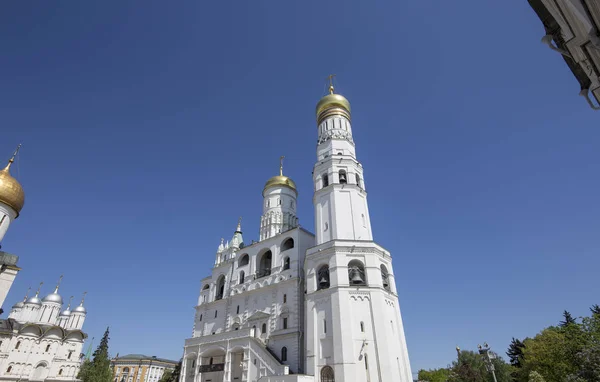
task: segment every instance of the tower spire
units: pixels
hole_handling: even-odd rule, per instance
[[[8,163],[4,169],[4,171],[9,171],[10,167],[14,161],[22,145],[23,144],[19,144],[13,154]]]
[[[31,287],[29,287],[23,300],[23,302],[27,302],[26,301],[28,297],[29,292],[31,291]]]
[[[63,278],[64,275],[61,275],[59,278],[57,285],[56,285],[54,293],[57,293],[59,289],[59,287]]]
[[[88,292],[86,291],[87,292],[83,292],[83,294],[80,304],[80,306],[83,306],[85,299],[85,297]]]
[[[71,306],[72,298],[73,300],[74,296],[70,296],[69,301],[67,308],[67,310],[69,310]]]
[[[329,81],[329,90],[330,94],[334,94],[334,90],[333,79],[336,75],[337,74],[331,74],[327,77]]]
[[[38,297],[42,286],[43,284],[43,282],[40,282],[38,289],[37,288],[36,295],[34,296]]]
[[[283,159],[285,158],[284,156],[280,156],[280,176],[283,176]]]
[[[240,216],[238,220],[237,226],[236,228],[236,232],[241,232],[239,233],[243,232],[241,230],[241,225],[242,217]]]

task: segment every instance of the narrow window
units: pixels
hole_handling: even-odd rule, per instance
[[[270,207],[270,199],[268,199],[267,202],[266,206],[269,207]]]
[[[340,170],[338,174],[339,176],[339,183],[342,184],[347,184],[347,175],[345,170]]]
[[[326,333],[327,333],[327,323],[326,319],[323,319],[323,332]]]
[[[290,269],[290,261],[289,257],[286,257],[284,260],[283,270],[287,270]]]
[[[18,350],[20,346],[21,342],[19,341],[18,341],[15,346],[15,349]]]
[[[254,324],[253,329],[255,337],[257,336],[256,324],[255,326]]]
[[[278,205],[282,205],[282,200],[280,199],[278,199]]]
[[[60,369],[58,373],[59,376],[62,375],[63,371],[63,369]]]
[[[262,333],[266,333],[267,329],[266,325],[264,322],[262,325]]]
[[[355,174],[356,178],[356,183],[358,187],[361,187],[361,179],[359,174]]]
[[[213,357],[211,357],[209,361],[209,365],[213,365]]]
[[[364,322],[360,322],[360,326],[361,332],[364,332]]]
[[[217,318],[218,312],[219,311],[215,310],[215,314],[214,317]]]
[[[283,318],[283,329],[287,329],[288,325],[287,322],[287,318]]]
[[[244,283],[245,277],[245,273],[246,272],[242,271],[240,273],[239,279],[239,283],[242,284]]]
[[[202,321],[203,315],[201,314],[199,318],[199,321]]]
[[[49,343],[46,347],[45,352],[49,352],[50,348],[50,344]]]
[[[366,353],[364,356],[365,366],[365,368],[368,372],[368,356]]]
[[[328,186],[329,185],[328,176],[327,174],[323,174],[322,177],[322,186],[323,188]]]
[[[281,360],[285,362],[286,360],[287,362],[287,348],[285,347],[283,347],[281,351]]]
[[[283,297],[283,303],[286,303],[287,301],[287,294],[284,294]]]
[[[393,335],[394,333],[394,325],[392,320],[390,320],[391,327],[392,333]]]
[[[239,314],[240,308],[240,306],[238,305],[236,310],[236,314]]]
[[[7,369],[6,373],[8,374],[11,373],[12,367],[13,366],[9,366]]]

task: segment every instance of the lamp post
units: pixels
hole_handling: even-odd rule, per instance
[[[489,345],[486,343],[484,343],[484,346],[478,345],[479,353],[483,358],[486,368],[486,370],[491,372],[494,380],[494,382],[498,382],[495,374],[495,368],[491,360],[496,358],[496,357],[494,353],[490,351]]]

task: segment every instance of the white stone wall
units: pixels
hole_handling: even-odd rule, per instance
[[[0,241],[1,243],[9,227],[13,220],[15,220],[17,214],[13,209],[4,203],[0,202]]]

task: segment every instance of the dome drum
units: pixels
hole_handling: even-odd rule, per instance
[[[335,115],[340,115],[350,120],[351,110],[350,104],[348,100],[341,95],[333,93],[333,89],[331,86],[330,90],[331,94],[324,96],[318,103],[316,107],[316,111],[317,121],[319,125],[325,119]]]

